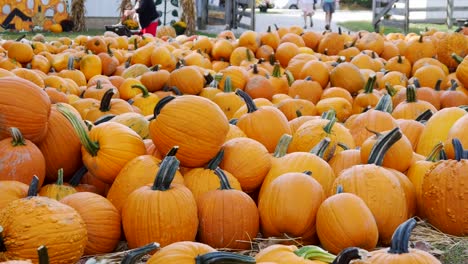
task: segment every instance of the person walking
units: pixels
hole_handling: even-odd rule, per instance
[[[136,0],[135,7],[131,10],[124,10],[124,17],[132,17],[136,14],[140,25],[142,34],[148,33],[154,36],[156,36],[159,15],[154,4],[153,0]]]
[[[330,25],[332,20],[332,16],[335,11],[336,7],[335,2],[337,0],[322,0],[322,8],[326,15],[325,16],[325,24],[326,22],[325,28],[326,30],[330,30]]]
[[[299,0],[299,4],[303,12],[304,25],[304,29],[308,28],[307,27],[307,17],[311,18],[310,19],[310,27],[313,27],[313,21],[312,17],[315,13],[317,0]]]

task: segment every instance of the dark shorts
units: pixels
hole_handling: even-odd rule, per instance
[[[323,5],[323,11],[326,12],[334,13],[335,11],[335,2],[324,2]]]

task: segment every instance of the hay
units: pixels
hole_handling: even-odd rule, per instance
[[[76,31],[83,31],[86,29],[85,18],[86,9],[85,8],[85,0],[73,0],[72,3],[71,10],[72,16],[72,20],[74,24],[74,26],[73,30]]]

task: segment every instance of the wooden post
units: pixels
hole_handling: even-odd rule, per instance
[[[199,6],[199,14],[197,18],[198,28],[199,29],[203,30],[206,29],[208,17],[208,0],[198,0],[197,9]]]
[[[446,22],[449,29],[451,29],[453,26],[453,16],[454,0],[447,0],[447,15]]]
[[[251,11],[251,30],[255,31],[256,29],[256,23],[255,19],[256,15],[255,16],[256,10],[256,2],[255,0],[251,0],[251,5],[250,3]]]
[[[404,29],[404,33],[407,34],[408,34],[409,30],[410,16],[410,11],[409,0],[405,0],[405,12]]]
[[[233,26],[233,19],[234,21],[233,14],[233,2],[236,0],[226,0],[225,3],[225,21],[226,25],[229,25],[230,30]]]

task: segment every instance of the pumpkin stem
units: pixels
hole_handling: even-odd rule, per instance
[[[276,57],[274,52],[272,52],[269,56],[268,58],[270,65],[273,65],[277,62]]]
[[[86,130],[82,125],[79,119],[65,106],[61,104],[57,104],[57,109],[60,113],[66,117],[75,130],[79,138],[81,143],[87,152],[94,157],[95,156],[96,156],[99,150],[99,146],[98,142],[93,142],[90,138]]]
[[[231,93],[232,91],[232,83],[231,78],[232,77],[228,76],[225,78],[224,87],[224,93]]]
[[[245,102],[248,110],[247,113],[252,113],[258,110],[257,105],[256,107],[255,103],[251,97],[245,92],[240,89],[236,89],[235,93],[242,98]]]
[[[466,111],[467,113],[468,111],[468,105],[462,105],[458,106],[458,107]]]
[[[456,89],[459,85],[458,86],[457,80],[456,82],[453,78],[451,81],[451,85],[449,89],[447,90],[452,91],[456,91]]]
[[[138,248],[130,250],[128,254],[123,258],[121,264],[134,264],[138,262],[143,256],[156,249],[160,248],[160,244],[154,242],[149,244],[148,244]]]
[[[210,84],[210,87],[214,88],[218,88],[219,84],[223,77],[223,73],[216,73],[213,78],[213,80]]]
[[[30,197],[37,196],[37,195],[39,188],[39,178],[35,175],[34,175],[29,186],[28,190],[27,197]]]
[[[159,100],[154,109],[154,114],[153,112],[154,119],[155,119],[165,105],[177,97],[173,96],[167,96]]]
[[[214,169],[214,172],[218,177],[220,181],[220,189],[223,190],[231,190],[232,188],[226,175],[222,169],[218,167]]]
[[[57,180],[56,185],[61,185],[59,186],[63,185],[63,168],[60,168],[58,171],[58,176]]]
[[[162,66],[161,64],[157,64],[152,66],[148,69],[151,71],[156,72],[160,70]]]
[[[102,116],[97,119],[96,120],[93,124],[95,125],[99,125],[99,124],[107,122],[113,119],[116,115],[111,114],[107,114]]]
[[[440,153],[443,149],[443,147],[444,147],[442,142],[438,142],[431,151],[429,155],[426,157],[425,161],[436,162],[440,157]]]
[[[411,232],[416,225],[416,220],[413,218],[411,218],[406,221],[398,226],[398,227],[395,231],[392,237],[392,240],[390,248],[387,253],[396,254],[400,254],[409,253],[409,247],[408,249],[409,240],[411,233]]]
[[[415,120],[422,123],[426,122],[431,118],[433,114],[431,110],[429,109],[427,109],[427,110],[420,114]]]
[[[402,64],[403,63],[403,59],[400,53],[398,56],[397,63]]]
[[[375,74],[371,76],[368,79],[364,88],[364,93],[367,94],[372,94],[373,92],[374,87],[376,79],[376,75]]]
[[[416,90],[416,86],[414,85],[408,85],[407,89],[406,90],[406,102],[408,103],[417,102]]]
[[[253,74],[258,74],[259,72],[257,63],[251,65]]]
[[[332,118],[323,128],[323,129],[327,134],[331,134],[333,126],[334,126],[337,120],[336,118]]]
[[[336,111],[333,109],[331,109],[327,111],[323,113],[322,112],[321,119],[331,120],[336,118]]]
[[[302,111],[301,113],[300,109],[297,109],[295,112],[297,117],[301,117],[302,115]]]
[[[455,53],[452,53],[451,55],[454,60],[458,63],[460,63],[458,64],[462,63],[464,58]]]
[[[229,120],[229,124],[236,125],[237,125],[238,119],[237,118],[233,118]]]
[[[4,230],[2,226],[0,226],[0,252],[5,252],[7,251],[6,246],[4,242],[3,232]]]
[[[345,144],[341,142],[338,142],[337,145],[338,146],[344,150],[349,150],[350,149],[349,146],[348,146]]]
[[[462,145],[459,139],[457,138],[453,138],[452,140],[452,144],[454,149],[455,155],[455,160],[460,161],[463,159],[464,159],[464,150]]]
[[[399,92],[389,83],[386,83],[385,86],[385,88],[388,94],[392,97]]]
[[[170,156],[176,156],[177,152],[178,152],[179,146],[175,146],[173,147],[166,153],[165,157]]]
[[[330,138],[326,137],[325,137],[315,146],[314,146],[310,152],[311,153],[316,155],[322,158],[324,158],[324,155],[331,142]]]
[[[74,70],[75,68],[74,69],[74,64],[75,60],[73,56],[69,56],[67,63],[67,70]]]
[[[294,77],[292,73],[288,70],[285,70],[284,73],[287,79],[289,87],[290,86],[291,86],[294,81]]]
[[[292,136],[288,134],[283,134],[279,140],[278,144],[276,146],[275,150],[273,154],[273,157],[278,158],[285,156],[287,152],[288,147],[292,140]]]
[[[275,62],[274,65],[272,72],[272,76],[275,77],[280,78],[281,76],[281,68],[279,62]]]
[[[402,134],[398,126],[389,132],[382,136],[378,137],[378,138],[376,142],[372,148],[368,159],[368,164],[374,164],[380,166],[382,165],[383,159],[385,154],[391,146],[399,140],[402,136]]]
[[[77,170],[69,181],[69,184],[73,187],[75,187],[79,185],[81,181],[84,176],[88,171],[87,167],[84,165]]]
[[[379,100],[377,104],[374,109],[380,111],[390,113],[392,112],[393,108],[391,97],[390,95],[386,94],[379,99]]]
[[[232,263],[232,264],[236,263],[239,264],[252,264],[256,263],[255,259],[252,257],[247,255],[235,254],[237,253],[218,251],[214,251],[216,252],[211,252],[201,255],[196,256],[195,260],[195,264],[227,264]]]
[[[47,247],[43,245],[42,245],[37,249],[39,260],[39,264],[49,264],[49,257]]]
[[[441,90],[442,79],[438,79],[436,82],[435,87],[434,85],[434,90],[439,91]]]
[[[252,61],[254,56],[253,57],[251,53],[252,51],[250,49],[246,48],[246,60],[248,61]]]
[[[21,146],[25,146],[26,144],[25,140],[21,132],[18,128],[14,127],[10,127],[10,133],[12,137],[12,139],[11,143],[13,147]]]
[[[210,160],[206,167],[207,169],[214,170],[218,167],[222,160],[224,156],[224,148],[222,148],[215,156],[214,158]]]
[[[101,101],[99,109],[102,112],[106,112],[110,111],[111,107],[111,102],[112,98],[115,93],[114,93],[113,89],[108,89],[104,94],[101,100]]]
[[[294,252],[296,255],[305,259],[312,260],[316,260],[328,263],[333,262],[336,257],[336,256],[332,254],[317,246],[311,245],[307,245],[309,246],[304,246]]]
[[[152,190],[165,191],[170,189],[170,186],[175,176],[175,174],[179,166],[180,162],[175,156],[166,156],[161,163],[153,184],[152,189]]]
[[[135,84],[131,86],[131,88],[135,88],[141,90],[142,92],[142,97],[145,98],[149,97],[150,95],[147,89],[144,85],[136,84]]]
[[[208,72],[207,71],[204,75],[205,83],[207,84],[211,83],[214,79],[214,77]]]
[[[337,187],[336,194],[339,194],[345,192],[343,190],[343,186],[342,185],[338,185]]]
[[[332,263],[333,264],[347,264],[351,263],[352,260],[361,259],[366,259],[368,254],[369,253],[365,250],[357,247],[350,247],[346,248],[340,252]]]

